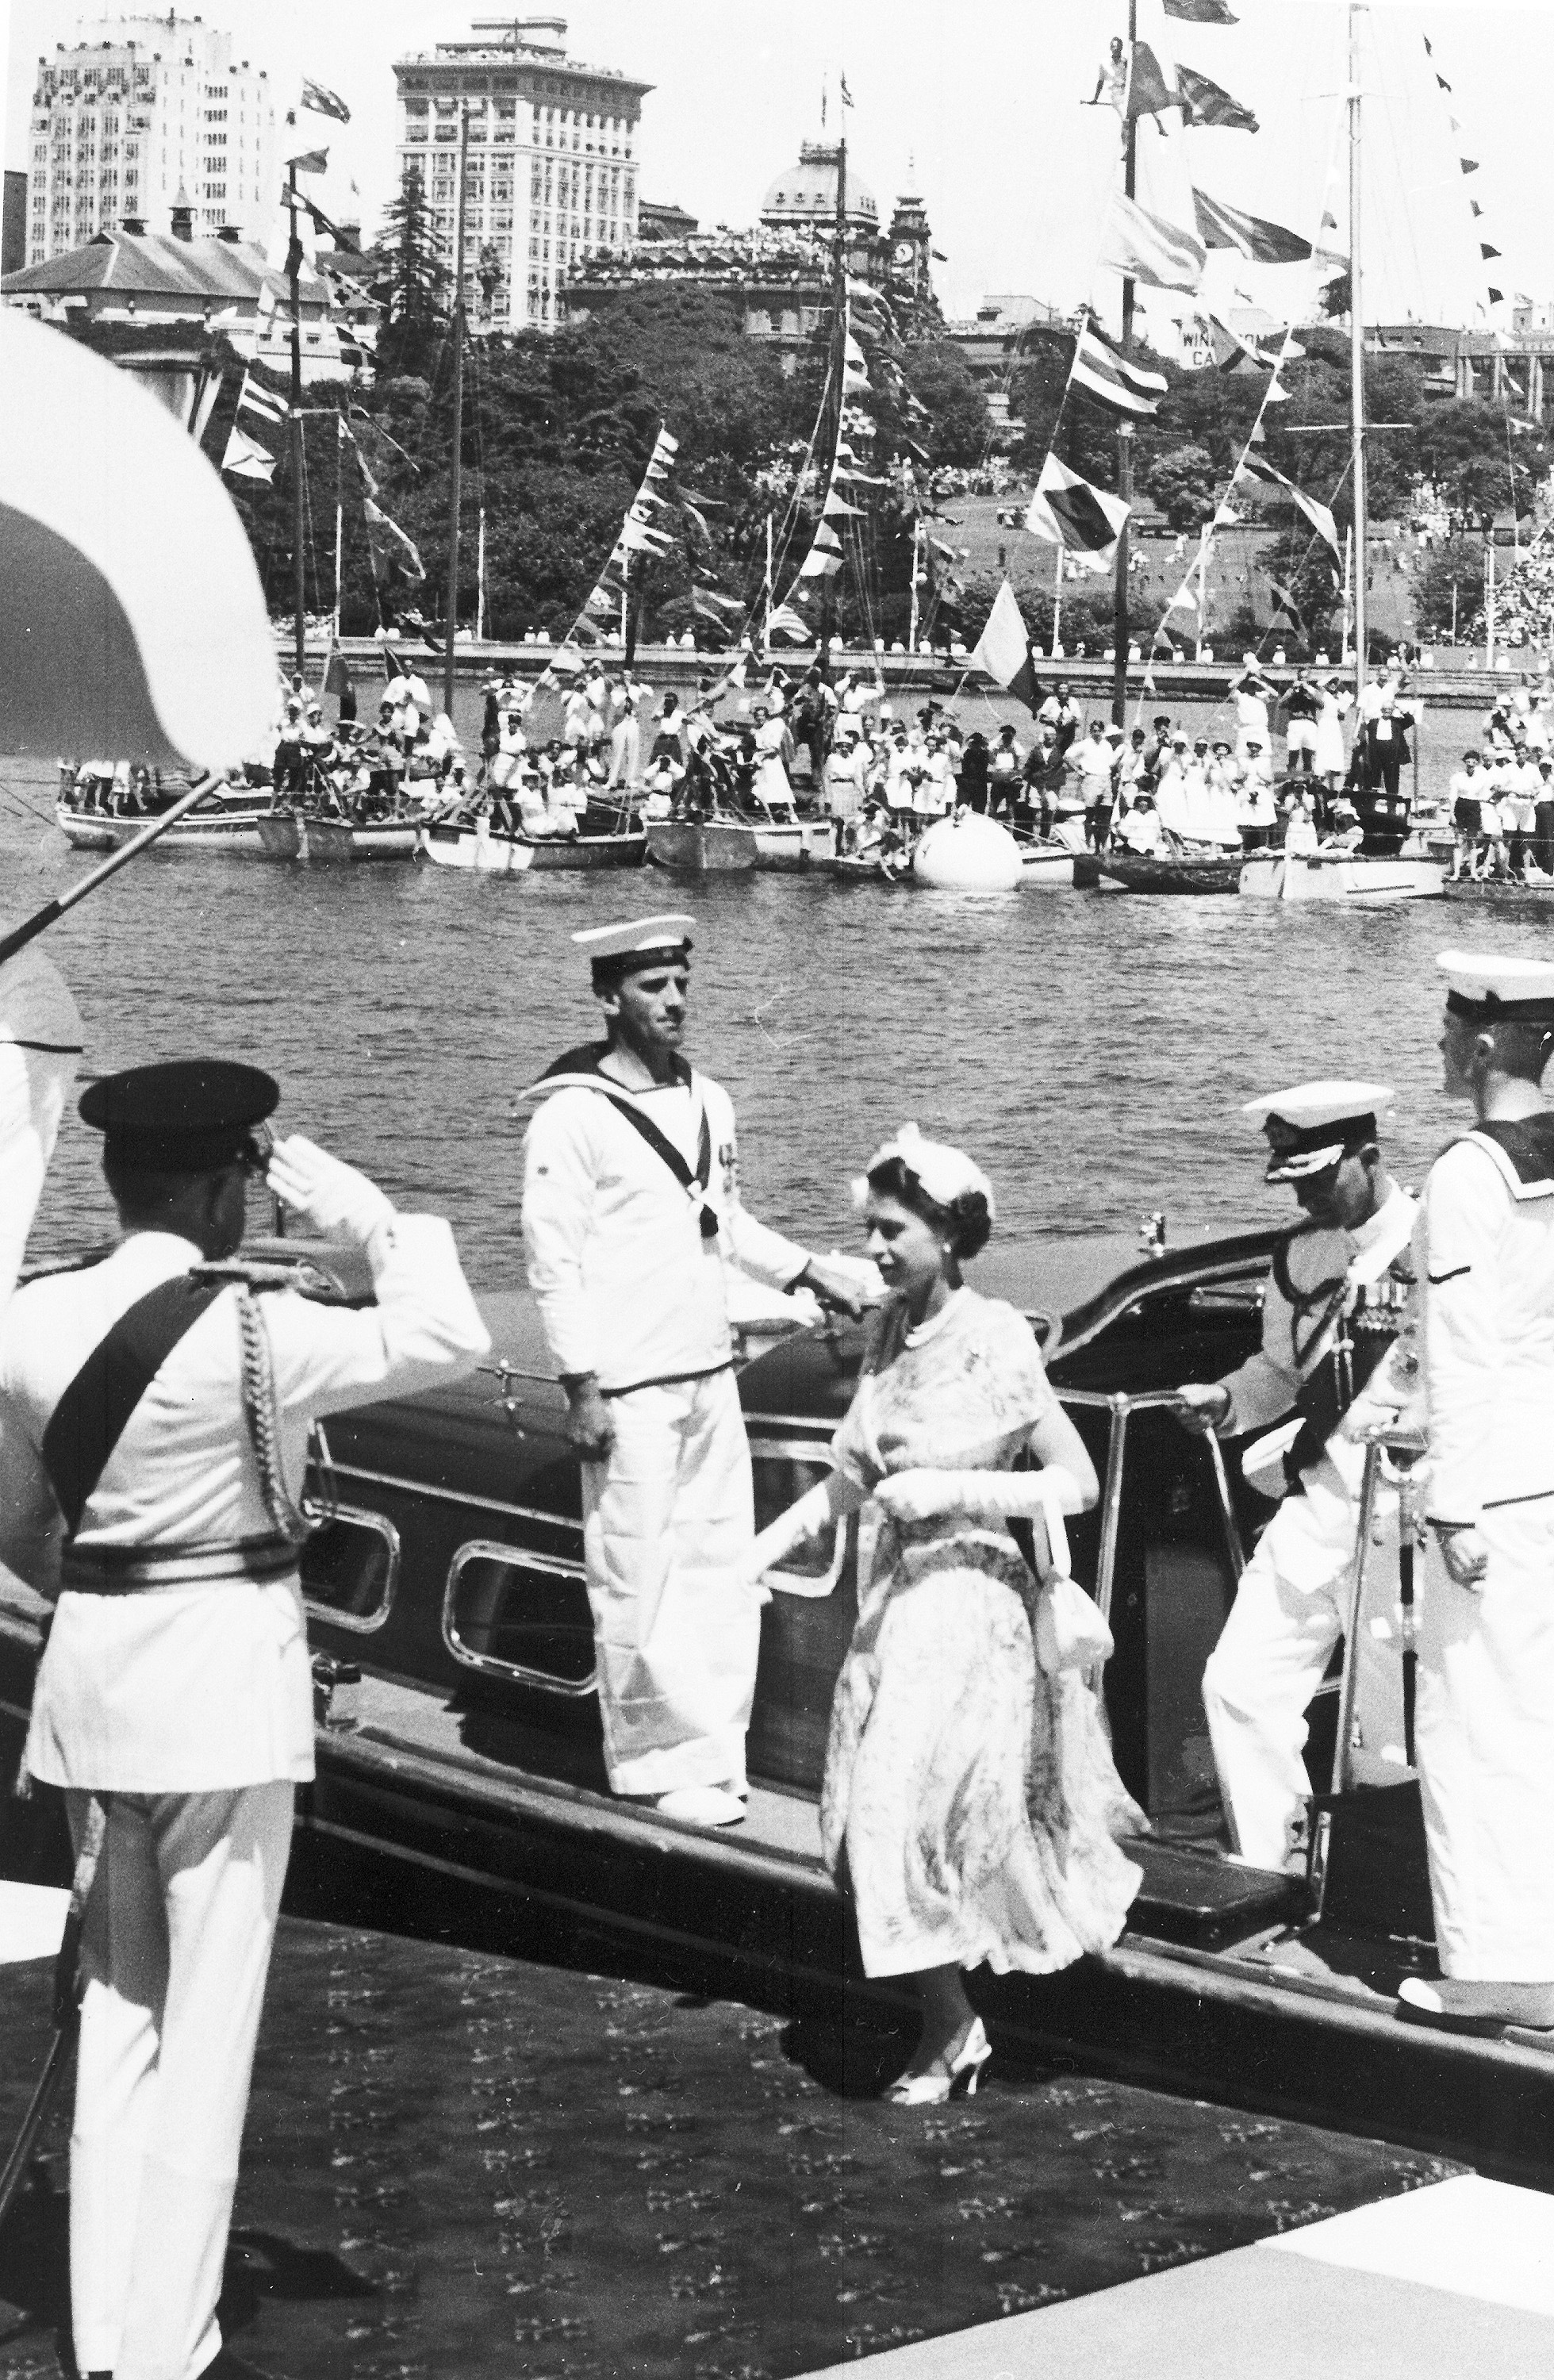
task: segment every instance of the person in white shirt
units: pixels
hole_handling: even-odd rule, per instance
[[[610,759],[606,785],[630,788],[638,782],[641,771],[641,735],[636,702],[628,686],[618,688],[612,708],[613,722],[610,733]]]
[[[1002,725],[989,759],[989,814],[996,817],[1002,809],[1012,814],[1018,798],[1026,753],[1011,723]]]
[[[1337,789],[1346,771],[1342,722],[1353,702],[1353,694],[1330,675],[1320,686],[1321,703],[1317,721],[1314,762],[1314,772],[1323,780],[1329,794]]]
[[[1282,849],[1290,856],[1309,856],[1319,848],[1319,839],[1311,795],[1303,793],[1295,800],[1289,814]]]
[[[1087,842],[1092,848],[1100,849],[1110,826],[1116,753],[1105,734],[1103,722],[1099,717],[1091,719],[1087,733],[1072,749],[1071,764],[1076,771],[1085,811]]]
[[[223,2347],[216,2313],[255,2044],[291,1837],[295,1787],[313,1778],[313,1694],[297,1556],[310,1525],[297,1509],[314,1418],[376,1400],[405,1397],[472,1370],[490,1344],[443,1220],[398,1214],[375,1184],[300,1136],[264,1148],[258,1133],[280,1096],[273,1079],[253,1068],[198,1061],[141,1068],[93,1083],[79,1102],[83,1121],[104,1134],[103,1168],[125,1236],[105,1260],[36,1281],[15,1294],[0,1325],[0,1557],[55,1607],[35,1687],[26,1756],[33,1777],[65,1791],[84,1885],[92,1844],[100,1845],[80,1949],[81,2013],[71,2159],[70,2261],[74,2362],[81,2373],[149,2380],[248,2370]],[[222,1269],[244,1233],[246,1176],[267,1167],[270,1187],[308,1228],[358,1248],[372,1273],[376,1303],[360,1310],[326,1306]]]
[[[1499,802],[1501,823],[1506,836],[1508,870],[1512,878],[1524,881],[1526,861],[1536,832],[1537,802],[1543,786],[1539,772],[1532,760],[1524,739],[1517,743],[1513,759],[1499,771]]]
[[[1244,654],[1242,674],[1232,683],[1231,690],[1235,701],[1237,719],[1237,757],[1244,758],[1249,744],[1254,738],[1264,751],[1269,748],[1269,707],[1279,698],[1276,687],[1257,673],[1255,654]]]
[[[1450,880],[1459,880],[1464,871],[1471,877],[1476,872],[1475,865],[1482,833],[1484,802],[1487,781],[1476,747],[1464,750],[1462,768],[1452,774],[1450,783],[1455,846]]]
[[[1189,754],[1186,736],[1178,733],[1172,737],[1169,757],[1161,768],[1156,789],[1156,807],[1159,825],[1164,834],[1190,840],[1192,832],[1189,807]]]
[[[605,1014],[608,1039],[566,1052],[532,1088],[541,1101],[526,1135],[523,1230],[530,1287],[568,1406],[566,1435],[582,1461],[585,1563],[595,1631],[605,1762],[613,1792],[652,1799],[665,1815],[704,1825],[735,1824],[744,1815],[745,1745],[759,1647],[759,1600],[738,1577],[753,1532],[751,1471],[732,1356],[725,1281],[728,1262],[777,1289],[806,1284],[853,1313],[860,1310],[856,1275],[761,1226],[740,1203],[735,1119],[727,1092],[683,1059],[692,919],[673,914],[576,934]]]
[[[1111,38],[1107,56],[1101,63],[1090,105],[1104,103],[1112,106],[1121,114],[1124,106],[1128,77],[1128,60],[1122,37]]]
[[[860,815],[866,798],[868,779],[868,757],[853,714],[844,714],[824,765],[823,777],[825,812],[838,824],[838,849],[842,823]]]

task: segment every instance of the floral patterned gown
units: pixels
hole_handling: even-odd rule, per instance
[[[910,1973],[949,1964],[1050,1972],[1117,1939],[1142,1876],[1114,1839],[1146,1830],[1147,1822],[1119,1780],[1090,1684],[1073,1668],[1048,1676],[1037,1660],[1033,1621],[1041,1590],[1004,1524],[953,1514],[903,1524],[869,1500],[858,1521],[858,1621],[835,1690],[820,1812],[827,1865],[852,1890],[867,1974]],[[1030,1327],[1014,1307],[961,1288],[929,1323],[912,1330],[899,1300],[883,1309],[855,1400],[832,1444],[834,1465],[866,1490],[903,1470],[1009,1469],[1054,1401]]]

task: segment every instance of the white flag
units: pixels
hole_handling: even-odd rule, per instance
[[[276,458],[256,442],[250,439],[233,424],[221,468],[233,474],[269,482],[273,480]]]

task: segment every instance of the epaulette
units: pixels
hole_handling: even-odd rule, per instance
[[[257,1294],[287,1290],[313,1302],[334,1305],[354,1304],[340,1283],[310,1258],[302,1257],[289,1264],[237,1258],[209,1263],[194,1268],[188,1278],[196,1282],[245,1285]]]

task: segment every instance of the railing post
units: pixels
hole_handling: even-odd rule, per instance
[[[1357,1645],[1367,1555],[1377,1503],[1382,1455],[1380,1442],[1372,1439],[1366,1446],[1344,1636],[1344,1653],[1330,1791],[1337,1795],[1348,1791],[1349,1753],[1357,1688]]]
[[[1110,1621],[1123,1476],[1126,1430],[1132,1402],[1126,1394],[1119,1391],[1107,1398],[1111,1422],[1106,1475],[1102,1494],[1101,1524],[1098,1554],[1095,1600],[1104,1621]]]

